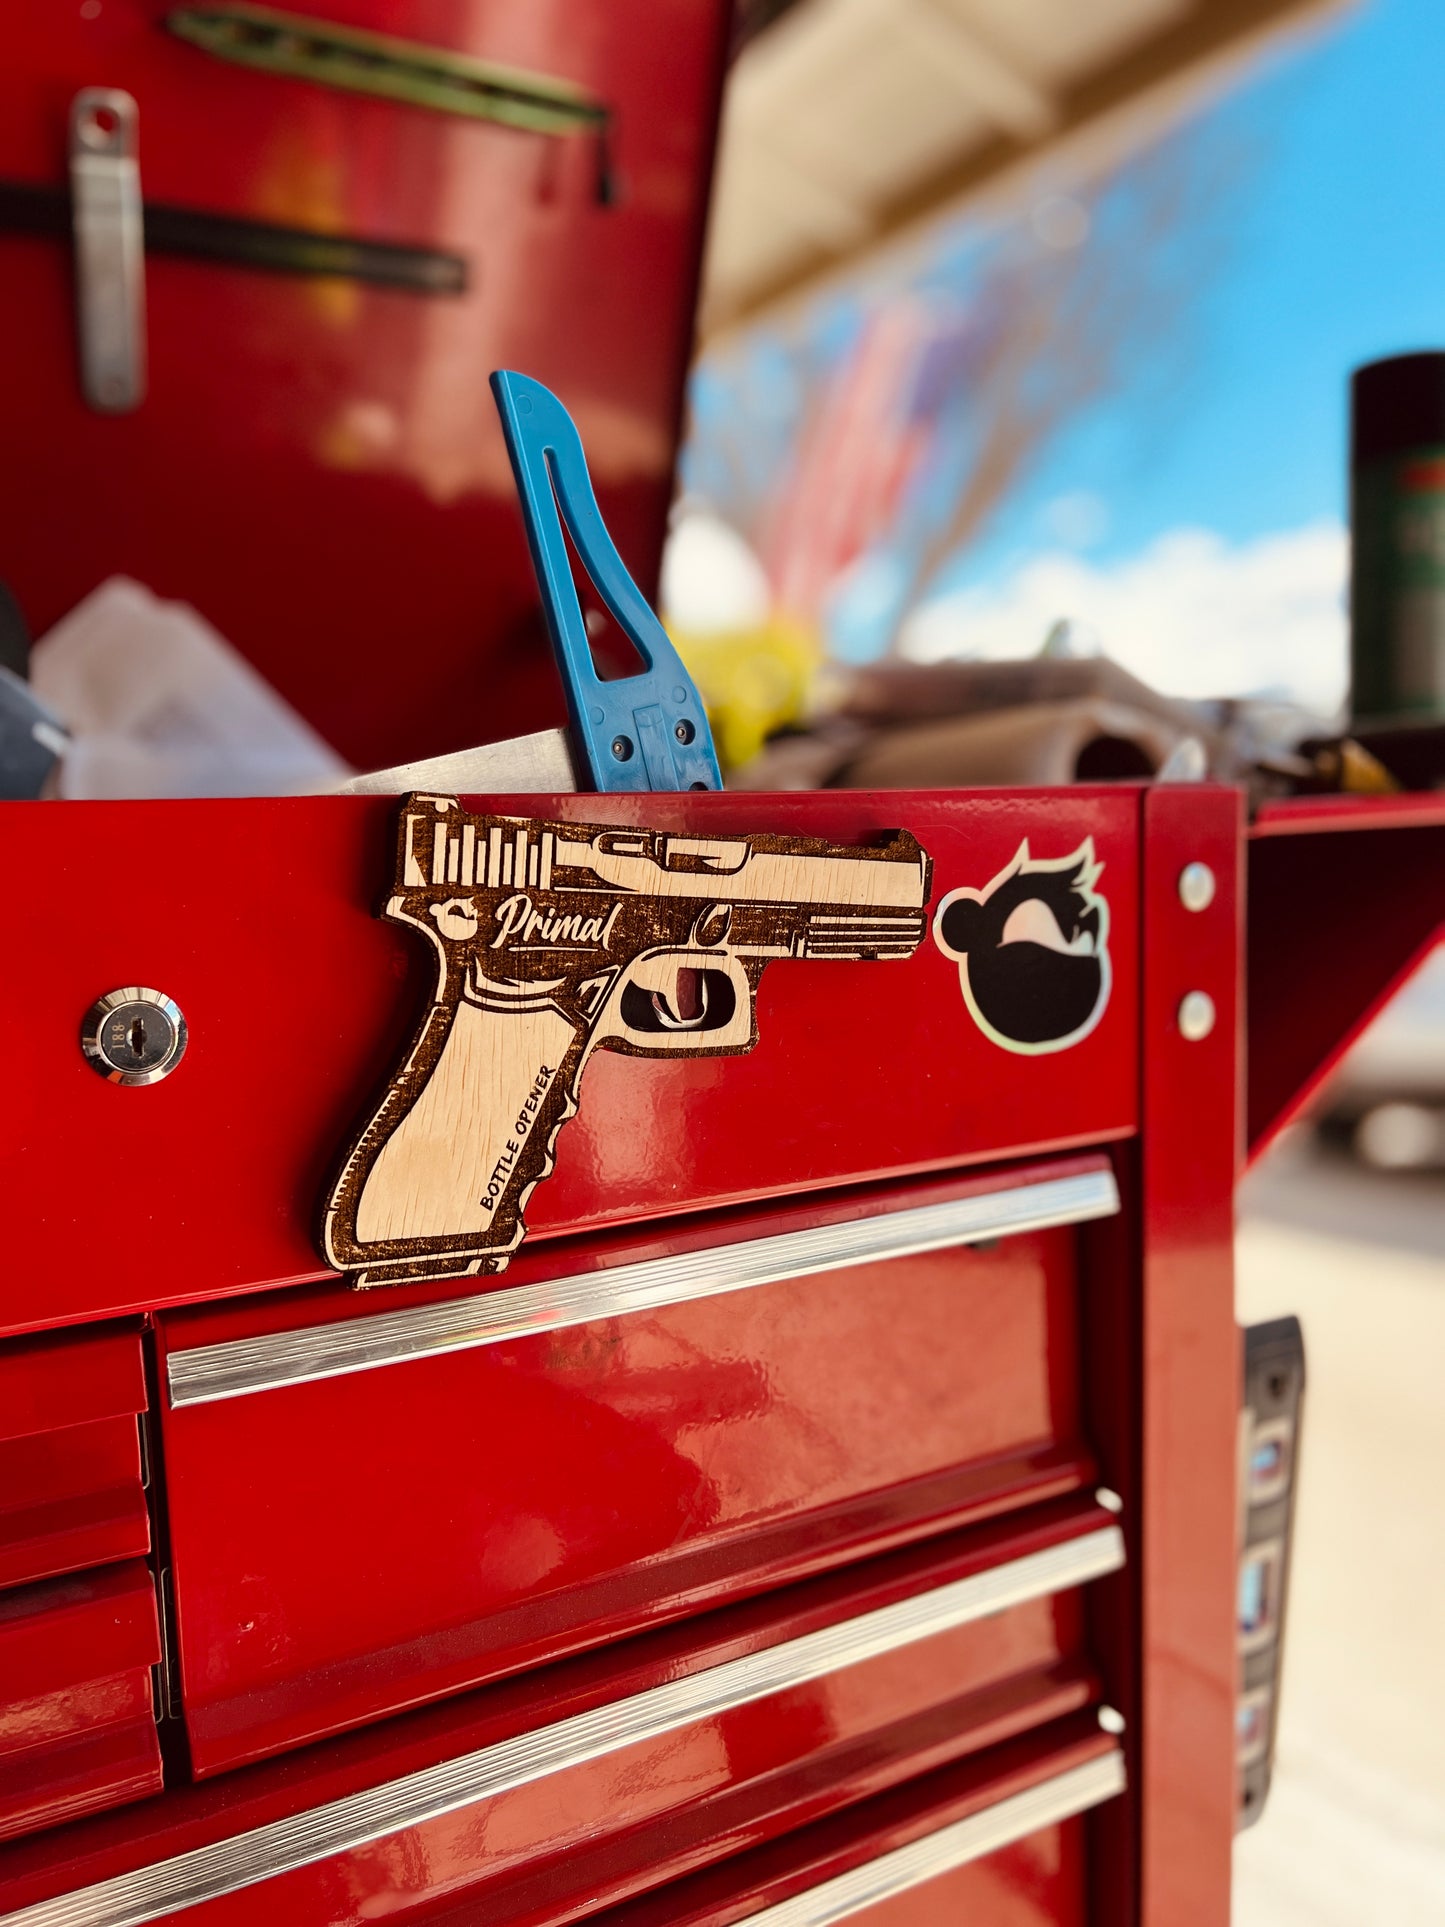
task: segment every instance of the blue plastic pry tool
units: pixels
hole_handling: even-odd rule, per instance
[[[545,617],[564,685],[574,746],[598,792],[720,790],[722,781],[703,704],[671,641],[629,574],[608,533],[597,504],[578,432],[561,401],[541,384],[515,371],[499,370],[490,377],[517,485]],[[597,675],[563,532],[563,524],[598,594],[646,666],[630,677],[604,682]]]

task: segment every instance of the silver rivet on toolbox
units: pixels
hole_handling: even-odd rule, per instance
[[[1178,1008],[1177,1019],[1181,1035],[1189,1042],[1202,1041],[1210,1035],[1216,1024],[1216,1008],[1212,997],[1201,989],[1186,993]]]
[[[1212,903],[1216,890],[1216,880],[1212,869],[1204,862],[1194,861],[1185,866],[1178,879],[1178,891],[1180,900],[1184,908],[1192,912],[1202,912]]]

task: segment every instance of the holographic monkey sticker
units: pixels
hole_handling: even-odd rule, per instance
[[[1095,887],[1104,866],[1095,859],[1092,837],[1065,857],[1033,859],[1026,839],[1010,863],[981,889],[959,888],[944,896],[934,916],[933,935],[941,951],[958,962],[963,998],[976,1024],[994,1043],[1012,1052],[1034,1056],[1070,1048],[1089,1035],[1104,1014],[1111,987],[1108,903]]]

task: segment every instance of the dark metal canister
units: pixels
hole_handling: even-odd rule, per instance
[[[1351,614],[1352,713],[1355,724],[1445,720],[1445,351],[1396,356],[1359,367],[1352,376],[1351,497],[1352,547]]]

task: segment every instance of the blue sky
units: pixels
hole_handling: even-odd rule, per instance
[[[1227,195],[1230,230],[1217,271],[1202,279],[1191,324],[1191,366],[1164,398],[1147,378],[1111,398],[1054,447],[963,565],[968,576],[1001,562],[1006,552],[1038,540],[1039,513],[1060,494],[1085,489],[1103,497],[1109,515],[1094,550],[1099,560],[1135,552],[1167,529],[1200,524],[1233,542],[1345,513],[1348,373],[1359,362],[1403,350],[1445,345],[1445,7],[1440,0],[1368,0],[1331,26],[1287,43],[1206,114],[1208,140],[1248,154],[1244,177]]]

